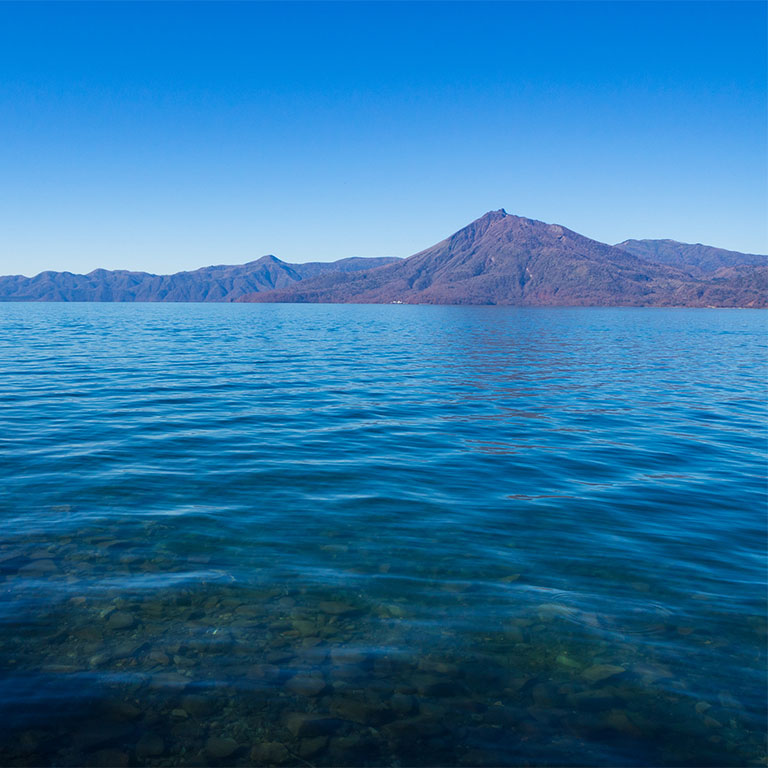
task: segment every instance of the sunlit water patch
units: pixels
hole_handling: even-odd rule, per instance
[[[0,438],[2,470],[0,530],[0,762],[4,765],[340,765],[666,765],[762,765],[765,758],[766,320],[756,311],[459,308],[397,306],[0,304]]]

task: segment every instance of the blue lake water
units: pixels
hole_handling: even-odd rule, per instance
[[[758,311],[315,305],[4,304],[0,314],[0,765],[521,765],[680,766],[764,764],[766,710],[766,314]]]

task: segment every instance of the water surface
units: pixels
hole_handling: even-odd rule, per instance
[[[4,765],[604,765],[758,765],[765,755],[766,314],[757,311],[302,305],[0,304],[0,762]]]

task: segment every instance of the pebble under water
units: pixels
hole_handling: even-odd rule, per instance
[[[10,766],[454,766],[721,766],[765,764],[766,682],[766,314],[758,311],[315,305],[0,304],[0,764]]]

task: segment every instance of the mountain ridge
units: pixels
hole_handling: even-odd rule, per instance
[[[330,270],[346,273],[374,262],[380,265],[397,261],[397,257],[381,257],[370,259],[354,257],[331,262],[310,262],[303,264],[289,264],[272,255],[266,255],[258,259],[239,265],[216,265],[164,275],[138,271],[97,269],[85,274],[65,272],[44,271],[30,278],[20,275],[0,277],[0,301],[196,301],[229,302],[254,291],[278,289]]]
[[[490,211],[433,246],[398,262],[344,276],[334,272],[284,288],[245,296],[238,301],[275,302],[486,304],[537,306],[766,306],[761,287],[750,284],[751,273],[700,280],[677,268],[643,259],[625,250],[586,237],[563,226],[511,214],[501,209]]]
[[[434,245],[404,259],[393,257],[368,258],[354,257],[331,262],[287,263],[270,254],[241,265],[217,265],[166,275],[127,270],[93,270],[86,274],[47,271],[30,278],[20,275],[0,277],[0,301],[82,301],[325,302],[467,304],[496,304],[526,306],[705,306],[768,307],[768,257],[667,240],[627,240],[615,246],[596,241],[563,226],[511,214],[502,208],[484,214]]]
[[[719,269],[746,265],[768,267],[768,255],[743,253],[698,243],[694,244],[667,239],[647,239],[637,240],[629,239],[614,246],[642,258],[675,267],[697,277],[716,273]]]

